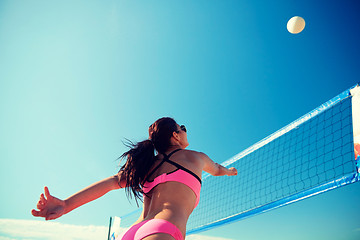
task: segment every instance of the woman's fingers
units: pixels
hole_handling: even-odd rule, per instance
[[[47,186],[45,186],[44,189],[45,195],[47,199],[51,198],[52,196],[50,194],[49,190]]]
[[[36,217],[38,216],[39,211],[37,211],[34,209],[32,209],[31,212],[32,215]]]
[[[31,212],[33,216],[38,217],[43,217],[43,211],[39,210],[41,211],[38,211],[34,209],[33,208]]]
[[[39,202],[37,204],[37,209],[41,210],[42,209],[44,208],[44,204],[39,200]]]
[[[61,217],[64,211],[63,202],[63,201],[56,198],[51,195],[49,191],[48,187],[44,186],[44,193],[41,194],[40,197],[39,201],[37,203],[37,210],[33,209],[31,210],[31,214],[36,217],[43,217],[47,220],[51,220]]]
[[[40,197],[39,201],[37,203],[37,208],[38,210],[33,209],[31,210],[31,214],[36,217],[44,217],[48,220],[57,218],[56,213],[57,212],[54,212],[50,214],[48,213],[49,209],[48,208],[49,202],[47,202],[53,198],[50,193],[48,187],[45,186],[44,189],[44,193],[41,194]]]
[[[237,175],[237,169],[233,167],[230,167],[229,170],[233,173],[230,175]]]
[[[43,205],[46,204],[46,200],[43,193],[40,195],[40,198],[39,203],[40,201]]]
[[[37,204],[37,208],[41,210],[42,209],[43,209],[47,202],[47,201],[43,193],[40,195],[40,198]]]

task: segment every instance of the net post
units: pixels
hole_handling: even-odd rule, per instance
[[[110,216],[109,226],[108,233],[108,238],[106,239],[110,240],[110,234],[112,221],[112,217]]]

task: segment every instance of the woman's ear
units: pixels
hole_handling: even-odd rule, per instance
[[[174,130],[172,137],[174,137],[175,140],[179,141],[180,139],[180,138],[179,134],[175,131]]]

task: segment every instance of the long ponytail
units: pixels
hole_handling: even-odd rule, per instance
[[[126,181],[126,190],[128,196],[134,195],[135,200],[137,201],[137,199],[141,200],[142,188],[143,183],[148,172],[154,163],[155,159],[154,150],[154,146],[151,140],[146,140],[138,143],[134,143],[128,140],[126,146],[130,147],[130,150],[121,155],[120,158],[126,158],[126,162],[120,169],[119,174],[121,174],[121,178],[124,178]]]

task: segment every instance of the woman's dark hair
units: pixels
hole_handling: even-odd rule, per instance
[[[120,182],[120,177],[126,180],[126,189],[129,197],[131,195],[130,188],[136,200],[141,198],[143,184],[148,173],[155,161],[155,150],[159,153],[165,153],[167,149],[171,146],[170,140],[174,131],[177,131],[177,124],[175,120],[169,117],[165,117],[159,119],[149,127],[149,139],[136,143],[129,141],[124,144],[131,149],[120,156],[121,159],[126,159],[126,163],[120,168],[119,174],[119,180]]]

